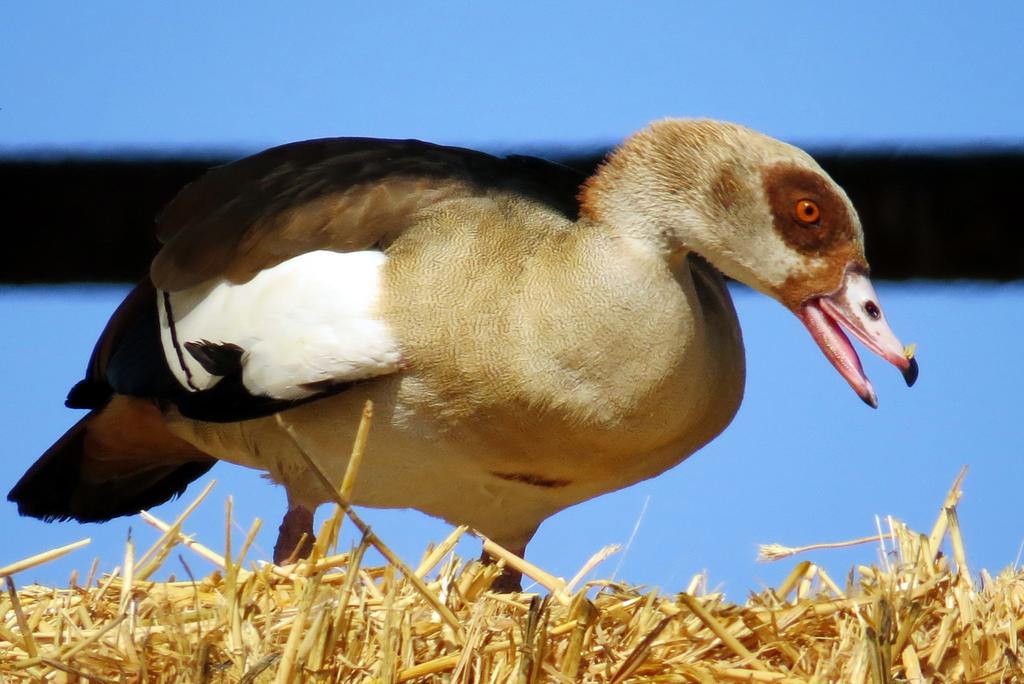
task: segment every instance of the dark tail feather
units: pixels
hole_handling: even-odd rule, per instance
[[[87,452],[86,435],[90,424],[102,410],[96,410],[89,413],[69,430],[37,460],[8,494],[8,500],[17,503],[20,514],[49,521],[73,519],[82,522],[98,522],[121,516],[134,514],[143,509],[151,508],[182,494],[189,483],[206,473],[216,461],[212,458],[168,463],[137,461],[142,465],[101,476],[90,474],[90,456]]]

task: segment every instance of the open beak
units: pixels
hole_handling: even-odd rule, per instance
[[[796,313],[828,359],[866,404],[877,409],[877,396],[863,369],[859,357],[841,328],[850,332],[869,349],[900,369],[908,386],[912,386],[918,377],[918,363],[911,353],[907,353],[888,325],[869,278],[858,271],[848,270],[839,289],[830,295],[814,297],[806,301],[797,309]]]

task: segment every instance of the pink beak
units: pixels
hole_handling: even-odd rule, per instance
[[[876,394],[864,371],[859,358],[842,328],[850,332],[869,349],[900,369],[908,386],[912,386],[918,377],[918,365],[916,359],[907,355],[904,348],[889,327],[869,278],[858,271],[848,270],[839,289],[830,295],[814,297],[804,302],[796,312],[828,359],[866,404],[874,408],[878,405]]]

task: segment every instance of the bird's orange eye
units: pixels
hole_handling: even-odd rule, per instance
[[[818,206],[814,201],[807,199],[800,199],[795,206],[795,215],[798,221],[808,225],[817,223],[820,217],[820,210]]]

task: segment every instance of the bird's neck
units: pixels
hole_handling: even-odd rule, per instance
[[[585,183],[580,193],[580,220],[599,226],[608,233],[637,245],[664,260],[671,266],[683,260],[692,251],[723,273],[760,291],[767,292],[757,272],[759,265],[743,258],[736,246],[737,242],[748,238],[735,232],[735,225],[745,223],[744,207],[730,206],[736,196],[735,185],[752,180],[738,177],[729,156],[721,149],[710,145],[688,153],[683,159],[666,155],[640,138],[628,141],[604,163]],[[702,163],[690,158],[700,156]]]
[[[664,209],[663,190],[656,175],[641,166],[619,162],[617,156],[613,156],[585,183],[580,194],[580,221],[595,227],[617,239],[628,241],[670,263],[677,261],[691,251],[703,252],[700,231],[701,220],[696,211],[686,208],[695,206],[689,195],[696,197],[697,191],[692,187],[680,187],[669,190],[679,201],[673,204],[684,209],[671,215]]]

